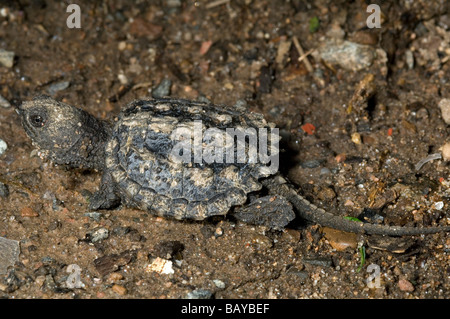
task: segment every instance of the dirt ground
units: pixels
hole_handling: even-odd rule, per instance
[[[216,104],[234,105],[238,100],[246,100],[249,111],[259,112],[279,127],[284,139],[281,172],[297,185],[300,193],[316,205],[341,216],[350,216],[386,224],[423,227],[450,224],[450,165],[443,160],[433,160],[416,169],[416,163],[439,150],[449,139],[450,127],[444,122],[438,102],[450,96],[450,4],[443,1],[381,1],[380,28],[367,28],[367,1],[271,1],[241,0],[219,1],[77,1],[81,10],[81,28],[69,28],[66,23],[72,11],[66,12],[69,1],[0,1],[0,48],[14,53],[13,66],[0,65],[0,95],[12,105],[0,105],[0,138],[9,146],[0,157],[0,180],[10,191],[0,197],[0,237],[20,241],[20,258],[0,279],[0,297],[11,298],[343,298],[450,298],[450,238],[448,233],[402,238],[385,238],[377,236],[355,236],[295,220],[284,232],[241,223],[229,216],[201,222],[182,222],[153,216],[146,212],[120,207],[116,210],[92,212],[88,210],[88,198],[99,186],[100,173],[60,168],[37,157],[13,107],[41,92],[82,108],[99,118],[112,119],[130,101],[166,90],[169,82],[171,97],[194,99],[205,97]],[[359,49],[342,54],[342,42]],[[379,274],[377,287],[370,286],[372,274]]]

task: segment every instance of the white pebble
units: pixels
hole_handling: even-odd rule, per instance
[[[440,149],[442,153],[442,158],[446,161],[450,161],[450,142],[445,143]]]
[[[7,147],[6,141],[5,143],[1,138],[0,140],[0,155],[1,155],[6,151]]]
[[[7,17],[9,13],[9,9],[7,8],[1,8],[0,11],[0,16],[5,17]]]
[[[11,105],[8,100],[5,99],[5,98],[0,95],[0,106],[4,108],[9,108]]]
[[[120,82],[122,85],[126,85],[128,83],[128,79],[123,73],[119,73],[118,76],[118,78]]]
[[[14,62],[14,58],[15,54],[14,52],[1,49],[0,50],[0,64],[5,66],[6,67],[10,68],[13,66]]]
[[[126,49],[127,45],[128,44],[124,41],[120,41],[122,42],[119,42],[118,46],[118,50],[120,51],[124,51]]]
[[[412,70],[414,67],[414,58],[413,54],[411,50],[406,50],[405,53],[405,57],[406,63],[408,67],[408,69]]]
[[[173,265],[172,261],[167,260],[159,257],[156,257],[151,264],[148,264],[145,269],[145,271],[149,273],[154,272],[156,272],[162,274],[173,274],[174,272],[172,265]]]
[[[225,289],[226,286],[224,282],[220,280],[216,279],[212,281],[214,282],[214,283],[217,288],[221,289]]]

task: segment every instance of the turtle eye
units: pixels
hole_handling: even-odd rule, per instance
[[[29,117],[29,121],[32,126],[38,128],[40,128],[44,126],[46,122],[46,116],[43,114],[31,114]]]

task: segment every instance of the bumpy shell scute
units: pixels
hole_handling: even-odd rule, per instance
[[[139,208],[150,211],[156,215],[184,219],[201,220],[211,216],[226,214],[232,206],[243,205],[246,201],[248,193],[262,189],[258,179],[269,175],[264,164],[257,162],[233,163],[232,164],[216,163],[178,162],[173,159],[171,152],[176,142],[173,132],[178,128],[190,130],[201,121],[203,130],[214,127],[226,132],[226,128],[253,128],[257,131],[261,127],[267,128],[271,126],[259,115],[210,104],[184,100],[159,99],[155,100],[140,100],[130,103],[120,116],[113,129],[111,138],[106,148],[105,166],[123,200]]]

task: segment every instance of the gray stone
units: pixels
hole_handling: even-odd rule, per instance
[[[169,79],[166,78],[161,81],[161,82],[152,92],[152,97],[156,98],[160,98],[169,96],[170,94],[172,83],[173,82]]]
[[[88,212],[83,215],[93,219],[94,220],[98,222],[99,220],[100,222],[100,218],[104,216],[103,215],[102,213],[94,212]]]
[[[317,266],[328,267],[332,267],[333,263],[331,258],[327,257],[316,257],[314,258],[304,258],[302,262]]]
[[[211,299],[213,294],[212,293],[211,291],[204,289],[195,289],[187,294],[185,297],[185,299]]]
[[[376,55],[375,50],[373,47],[348,41],[328,41],[319,48],[320,57],[327,63],[334,65],[338,65],[347,70],[352,71],[359,71],[367,68],[371,66]]]
[[[0,197],[7,198],[9,195],[9,189],[7,185],[0,182]]]
[[[51,84],[47,90],[47,92],[51,95],[53,95],[59,91],[61,91],[69,87],[70,86],[70,82],[68,81],[61,81],[63,82],[59,82]]]
[[[213,281],[213,282],[217,288],[221,289],[225,289],[226,286],[224,282],[220,280],[216,279],[214,280]]]
[[[0,237],[0,274],[6,274],[8,267],[12,266],[19,260],[19,256],[20,250],[19,242],[15,240],[5,239],[7,238]]]
[[[101,228],[96,230],[91,234],[91,241],[92,243],[99,242],[109,237],[109,231],[105,228]]]

